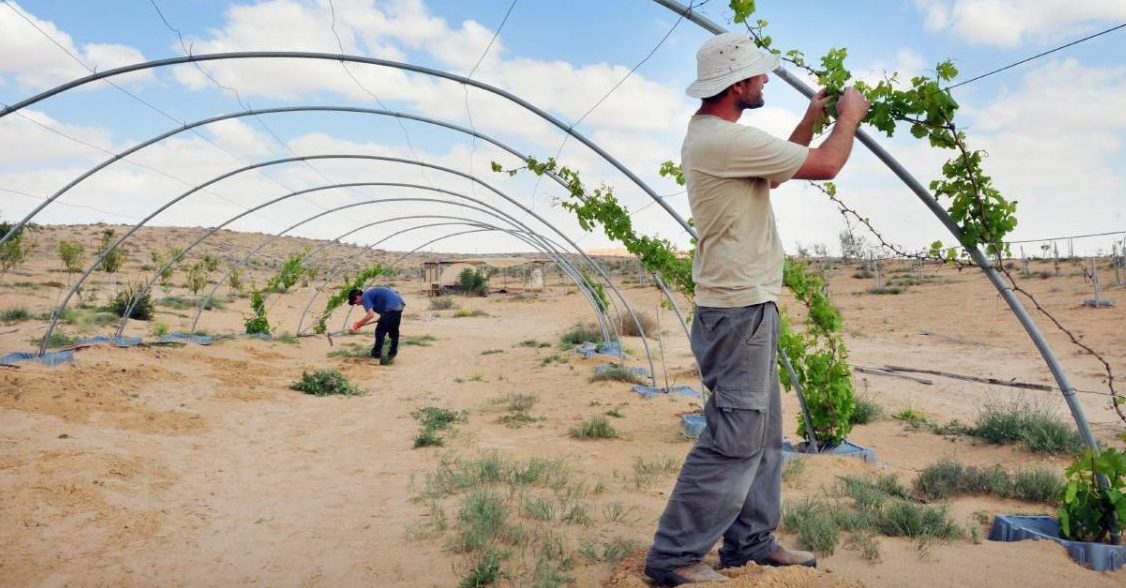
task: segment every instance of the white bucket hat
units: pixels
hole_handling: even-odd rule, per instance
[[[732,33],[724,33],[715,36],[703,44],[697,53],[698,79],[687,88],[686,95],[696,98],[707,98],[717,95],[731,85],[742,80],[769,72],[778,66],[781,59],[778,54],[760,52],[755,47],[752,41],[743,35]]]

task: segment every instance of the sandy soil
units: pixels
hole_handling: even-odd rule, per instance
[[[682,395],[644,400],[625,383],[587,381],[600,359],[584,359],[557,346],[562,331],[591,313],[585,299],[551,278],[547,290],[533,297],[457,298],[457,305],[488,316],[454,317],[455,309],[431,311],[418,278],[395,280],[408,302],[403,336],[433,336],[429,346],[404,346],[395,365],[381,366],[328,353],[370,346],[370,331],[354,337],[314,337],[269,341],[234,338],[203,346],[80,349],[75,362],[51,368],[29,362],[0,370],[0,586],[457,586],[472,563],[454,548],[463,496],[425,498],[439,471],[494,455],[511,464],[546,459],[567,475],[558,486],[497,487],[527,535],[510,546],[500,585],[533,586],[545,545],[576,586],[643,586],[641,560],[689,442],[680,436],[679,415],[698,409],[698,400]],[[853,266],[828,270],[834,301],[842,308],[852,363],[870,367],[896,365],[1035,383],[1051,383],[1050,375],[1027,337],[980,271],[927,267],[927,281],[899,295],[865,295],[874,278],[853,278]],[[1081,568],[1052,542],[977,542],[968,538],[922,546],[908,539],[876,538],[881,557],[873,562],[843,543],[814,570],[735,569],[733,586],[1125,586],[1126,570],[1101,574]],[[853,431],[851,441],[877,451],[877,464],[846,457],[814,457],[784,488],[785,501],[823,494],[843,475],[895,474],[909,485],[917,472],[943,458],[1011,469],[1047,467],[1062,472],[1066,459],[915,430],[887,416]],[[892,414],[910,406],[937,422],[970,421],[985,404],[1021,398],[1043,404],[1069,419],[1061,395],[931,376],[932,384],[857,372],[856,389]],[[1064,263],[1060,275],[1020,282],[1085,343],[1104,354],[1116,373],[1126,373],[1126,290],[1114,287],[1113,269],[1102,269],[1104,295],[1120,304],[1100,310],[1080,306],[1093,292],[1079,264]],[[25,307],[34,317],[50,309],[70,279],[53,253],[58,238],[78,238],[92,251],[99,227],[43,227],[32,261],[5,276],[0,292],[0,311]],[[649,340],[661,383],[694,385],[691,353],[673,314],[660,308],[657,290],[637,285],[635,266],[623,261],[617,276],[630,303],[660,321],[660,337]],[[1109,408],[1102,366],[1037,317],[1076,388],[1099,440],[1119,446],[1123,424]],[[95,304],[104,303],[118,281],[139,278],[152,249],[189,243],[199,229],[145,229],[121,275],[94,274]],[[1051,505],[962,496],[947,503],[955,523],[988,532],[981,514],[1051,512]],[[358,397],[314,397],[288,389],[304,370],[338,368],[367,393]],[[465,412],[465,420],[444,433],[444,447],[412,448],[420,424],[411,414],[427,405]],[[291,334],[316,284],[270,298],[270,321]],[[0,324],[0,353],[32,350],[46,323],[36,319]],[[203,313],[199,326],[214,334],[240,332],[248,301],[237,297],[222,309]],[[191,324],[191,311],[159,306],[155,321],[131,321],[126,333],[150,338],[157,322],[175,331]],[[606,412],[620,438],[594,441],[573,439],[569,429]],[[208,251],[232,260],[259,244],[264,236],[224,233]],[[304,243],[284,239],[247,278],[263,285],[282,259]],[[521,501],[532,497],[555,499],[560,511],[545,524],[521,513]],[[517,394],[536,396],[525,426],[505,425],[506,404]],[[640,338],[624,338],[632,366],[648,368]],[[63,326],[67,334],[112,334],[113,327]],[[188,296],[179,271],[167,295]],[[797,423],[796,399],[786,394],[788,423]],[[895,262],[882,268],[884,277],[909,274]],[[339,262],[356,250],[339,245],[329,256]],[[564,520],[563,510],[581,506],[588,516]],[[1052,264],[1032,264],[1033,272],[1053,272]]]

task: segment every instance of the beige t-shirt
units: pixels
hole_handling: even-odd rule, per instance
[[[770,200],[770,181],[782,182],[791,178],[808,156],[808,147],[775,137],[756,128],[729,122],[712,115],[696,115],[691,118],[682,149],[682,169],[686,180],[691,211],[700,237],[695,256],[693,272],[697,305],[714,307],[742,307],[777,300],[781,289],[784,252],[777,230]]]

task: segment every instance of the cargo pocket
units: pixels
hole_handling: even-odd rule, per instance
[[[707,424],[712,435],[713,447],[717,452],[728,457],[744,458],[753,456],[765,448],[768,416],[768,405],[766,395],[760,390],[718,388],[715,392]]]

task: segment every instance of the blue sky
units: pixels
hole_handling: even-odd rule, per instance
[[[694,76],[694,52],[709,34],[651,1],[441,0],[277,0],[270,2],[207,0],[154,1],[195,53],[260,50],[339,52],[330,14],[347,53],[389,59],[466,75],[480,59],[472,78],[501,87],[572,125],[625,77],[626,81],[575,127],[635,172],[684,217],[689,211],[681,189],[654,173],[661,162],[677,158],[684,124],[697,104],[682,93]],[[539,119],[477,90],[390,69],[316,62],[215,62],[166,68],[65,93],[0,120],[0,215],[18,219],[84,171],[120,151],[183,123],[251,108],[306,105],[381,107],[475,128],[525,153],[543,157],[557,154],[594,184],[605,182],[633,210],[636,228],[687,245],[687,235],[647,195],[588,150]],[[1120,188],[1126,183],[1126,29],[1121,29],[954,90],[971,146],[988,151],[986,170],[1006,196],[1019,202],[1017,240],[1126,230],[1126,208]],[[428,161],[475,175],[543,217],[584,248],[610,246],[600,235],[584,235],[569,216],[551,203],[559,188],[524,176],[509,178],[488,171],[490,160],[517,166],[513,157],[465,135],[422,123],[355,114],[305,113],[239,118],[159,143],[105,169],[67,193],[34,219],[45,223],[134,222],[198,183],[244,165],[301,154],[364,153]],[[847,47],[853,72],[871,78],[891,69],[909,77],[952,58],[965,80],[1126,21],[1126,3],[1116,0],[1076,3],[1053,0],[867,0],[861,1],[759,0],[757,16],[767,19],[776,46],[816,57],[832,47]],[[149,1],[60,2],[28,0],[0,5],[0,101],[7,105],[87,73],[66,51],[96,70],[184,54],[179,42]],[[280,165],[240,175],[169,208],[150,222],[159,225],[215,226],[250,207],[292,191],[335,182],[402,182],[458,191],[508,210],[540,231],[548,230],[480,184],[416,166],[354,161]],[[876,160],[859,148],[838,182],[841,196],[895,244],[914,249],[949,236],[927,210]],[[804,182],[790,182],[775,193],[775,208],[786,248],[822,243],[834,249],[845,222],[832,204]],[[434,197],[423,191],[355,187],[290,200],[232,224],[231,228],[272,233],[318,211],[382,195]],[[396,203],[354,209],[310,223],[295,234],[328,239],[377,218],[423,213],[450,214],[443,205]],[[765,108],[745,114],[742,122],[785,135],[805,108],[802,98],[775,78],[767,87]],[[905,137],[879,140],[925,184],[936,177],[947,155]],[[487,252],[527,248],[500,233],[451,239],[431,247],[436,250]],[[714,21],[738,31],[723,0],[711,0],[699,9]],[[387,247],[406,250],[441,233],[438,229],[416,231]],[[1108,250],[1118,236],[1076,241],[1078,250]],[[349,238],[369,243],[393,231],[391,222]]]

